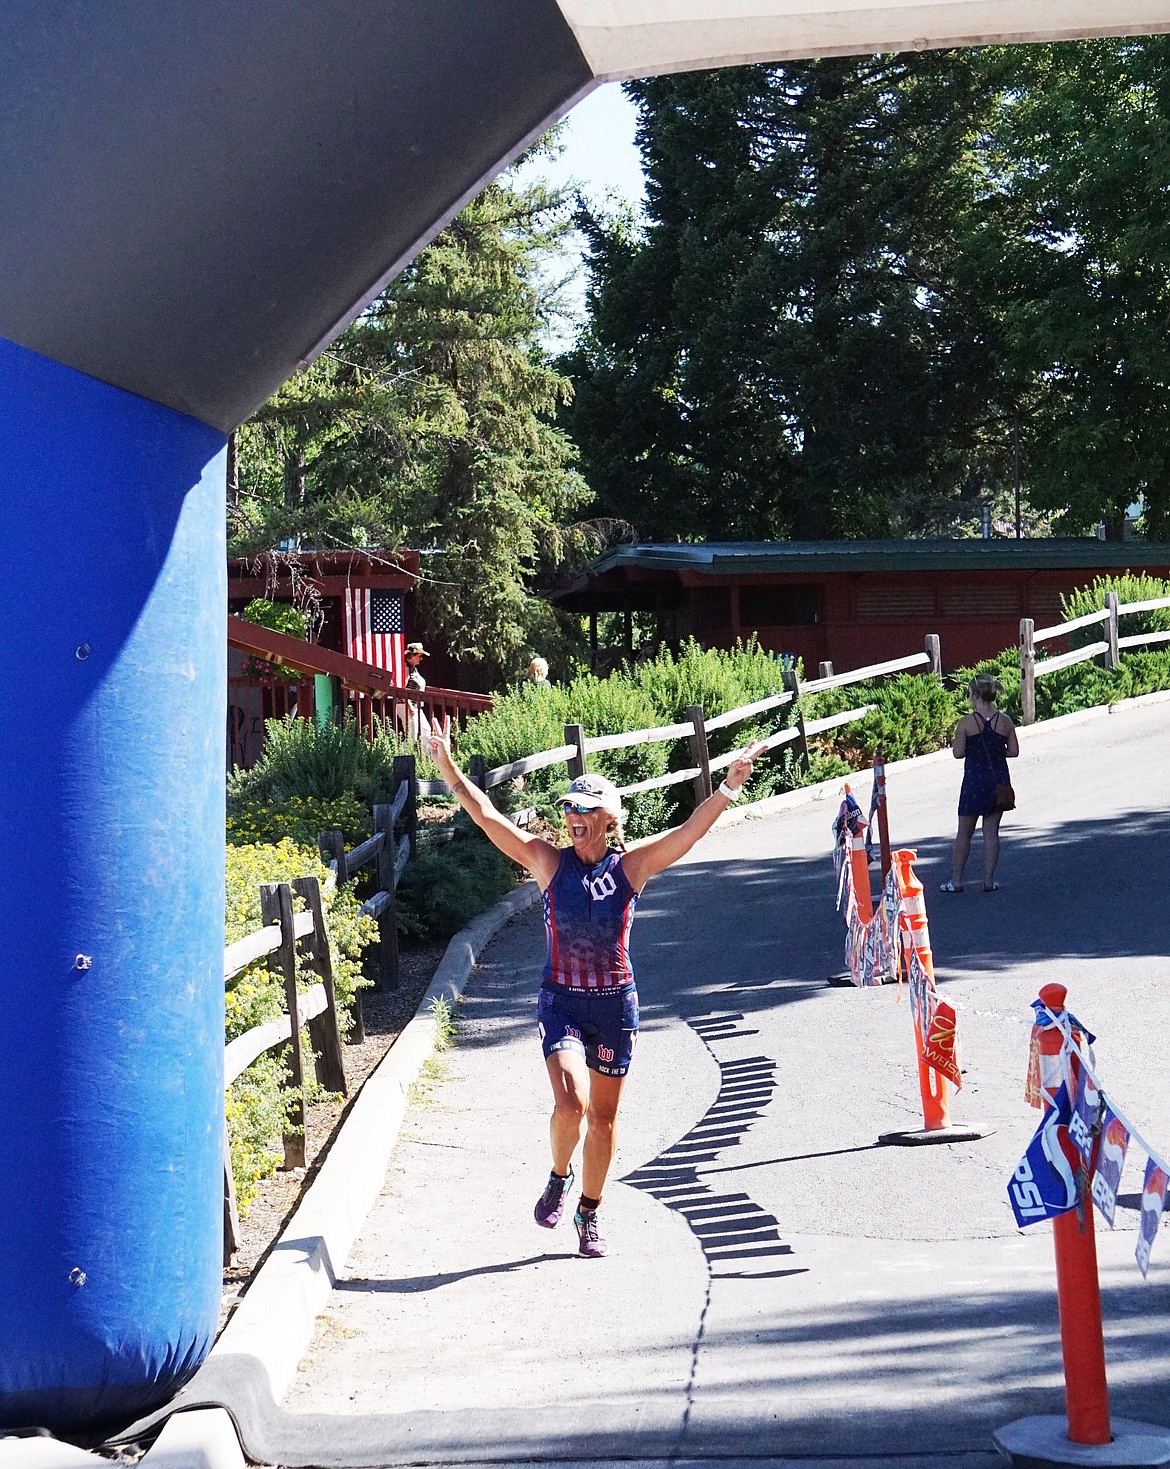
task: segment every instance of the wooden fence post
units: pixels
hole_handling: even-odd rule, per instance
[[[313,919],[313,931],[305,941],[311,965],[321,980],[327,1002],[326,1010],[308,1021],[308,1029],[313,1046],[317,1078],[321,1085],[330,1092],[347,1095],[342,1046],[338,1023],[331,955],[319,880],[312,875],[292,880],[292,888],[304,901]]]
[[[468,766],[468,778],[473,784],[483,791],[486,767],[483,754],[472,754],[469,759]]]
[[[925,640],[925,651],[929,659],[929,672],[941,678],[942,674],[941,659],[941,644],[939,634],[927,634]]]
[[[818,677],[822,679],[834,677],[834,666],[832,661],[820,661],[819,666]]]
[[[230,1138],[226,1117],[224,1127],[224,1219],[223,1242],[223,1264],[226,1269],[234,1263],[240,1245],[240,1227],[233,1173],[231,1165]]]
[[[286,1007],[290,1020],[290,1047],[289,1066],[294,1096],[288,1111],[289,1128],[283,1137],[285,1169],[304,1168],[306,1163],[303,1060],[301,1051],[300,1018],[296,981],[296,941],[291,888],[288,883],[260,884],[261,914],[264,925],[279,922],[281,933],[281,945],[270,958],[270,965],[279,969],[283,977]]]
[[[1035,667],[1034,620],[1030,618],[1022,618],[1020,624],[1021,714],[1023,725],[1034,724],[1036,715],[1035,692]]]
[[[417,796],[418,784],[416,759],[414,755],[395,756],[392,765],[392,784],[396,795],[402,781],[406,782],[408,789],[408,795],[397,826],[408,836],[410,843],[410,856],[412,860],[416,853],[417,821]]]
[[[1119,598],[1116,592],[1110,591],[1106,593],[1105,602],[1109,615],[1106,627],[1108,646],[1106,657],[1106,667],[1111,670],[1116,670],[1120,661],[1119,638]]]
[[[588,773],[584,748],[585,737],[582,724],[576,723],[572,724],[566,723],[564,727],[564,744],[569,745],[575,745],[578,753],[567,760],[567,768],[570,781]]]
[[[684,717],[693,723],[693,733],[688,737],[688,741],[692,764],[699,768],[699,775],[695,777],[694,783],[695,803],[696,807],[713,793],[712,781],[709,760],[709,753],[706,735],[704,710],[701,705],[690,705],[685,708]]]
[[[387,900],[378,916],[380,947],[377,989],[398,988],[400,977],[396,913],[394,827],[390,804],[379,804],[374,807],[374,831],[383,833],[383,841],[376,860],[376,890],[387,894]],[[482,756],[479,782],[482,789]]]
[[[336,883],[338,887],[343,886],[349,877],[346,861],[346,847],[343,833],[339,830],[330,830],[319,834],[318,845],[326,864],[331,861],[336,862]]]
[[[781,673],[783,689],[793,693],[796,712],[796,725],[798,732],[797,753],[802,771],[807,774],[810,768],[810,763],[803,711],[800,706],[800,688],[796,670],[786,669]]]

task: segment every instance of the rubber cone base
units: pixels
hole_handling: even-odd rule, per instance
[[[945,1128],[929,1130],[924,1129],[883,1133],[877,1140],[879,1145],[900,1146],[916,1146],[974,1141],[993,1134],[995,1129],[977,1129],[959,1126],[950,1126]]]
[[[1074,1444],[1067,1436],[1067,1421],[1063,1416],[1043,1415],[1023,1418],[996,1430],[992,1437],[996,1450],[1016,1469],[1062,1469],[1066,1466],[1106,1466],[1110,1469],[1157,1469],[1170,1464],[1170,1431],[1163,1427],[1117,1417],[1112,1418],[1113,1441],[1102,1445]]]

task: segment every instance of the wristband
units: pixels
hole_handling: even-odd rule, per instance
[[[733,802],[738,799],[742,792],[742,787],[738,790],[733,790],[724,779],[718,787],[718,792],[726,797]]]

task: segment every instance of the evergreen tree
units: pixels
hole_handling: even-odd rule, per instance
[[[1023,428],[1032,500],[1058,515],[1058,529],[1081,532],[1104,520],[1108,534],[1120,536],[1128,505],[1142,498],[1149,533],[1170,536],[1170,214],[1170,38],[1151,36],[1021,48],[1012,89],[1006,92],[987,140],[987,193],[981,228],[989,236],[980,250],[988,286],[1009,341],[1017,378],[1028,383]]]
[[[1022,450],[1026,523],[1081,531],[1100,519],[1119,530],[1127,504],[1142,495],[1150,531],[1170,530],[1167,451],[1167,315],[1170,41],[1153,38],[822,60],[633,83],[648,190],[647,220],[586,218],[593,281],[587,330],[565,365],[578,390],[565,416],[603,510],[632,519],[643,536],[724,538],[952,533],[977,520],[979,500],[1010,498],[1016,433]]]
[[[583,451],[585,469],[605,508],[635,520],[641,534],[730,537],[888,534],[895,490],[912,488],[937,476],[939,442],[966,446],[994,359],[990,344],[970,330],[938,219],[953,212],[970,138],[986,114],[992,89],[985,72],[968,53],[932,53],[832,59],[663,78],[630,86],[642,109],[640,141],[647,173],[648,223],[639,238],[625,221],[586,219],[594,281],[587,335],[567,364],[578,392],[566,420]]]
[[[517,672],[537,645],[547,651],[560,635],[549,606],[529,592],[540,565],[560,557],[589,491],[574,467],[575,450],[553,419],[570,386],[552,367],[538,343],[547,304],[538,270],[567,223],[560,199],[541,185],[519,190],[496,182],[463,211],[319,361],[289,382],[240,434],[241,493],[233,543],[238,550],[266,549],[289,540],[325,547],[416,545],[426,550],[418,598],[423,624],[490,685]]]

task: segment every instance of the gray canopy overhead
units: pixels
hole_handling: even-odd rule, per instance
[[[0,25],[3,72],[0,119],[0,336],[228,431],[336,334],[493,173],[601,79],[756,60],[976,42],[1170,29],[1164,0],[739,0],[331,0],[6,0]]]

